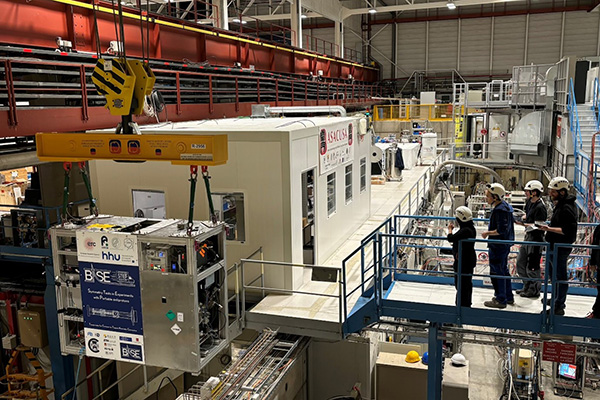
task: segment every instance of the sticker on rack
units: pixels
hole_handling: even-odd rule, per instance
[[[166,317],[171,321],[173,321],[175,319],[176,315],[172,310],[170,310],[166,313]]]
[[[171,331],[177,336],[181,331],[181,328],[176,324],[175,324],[171,327]]]
[[[178,312],[177,315],[177,321],[180,322],[184,322],[184,313],[180,312]]]
[[[506,135],[506,131],[501,131],[499,135],[501,136],[499,137],[505,137]]]
[[[488,133],[487,129],[481,129],[480,133],[482,134],[480,135],[486,135]]]

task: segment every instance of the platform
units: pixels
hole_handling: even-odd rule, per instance
[[[246,314],[247,327],[261,329],[266,326],[273,327],[279,327],[282,332],[300,334],[329,339],[339,339],[341,335],[339,300],[335,299],[302,294],[286,295],[270,294]],[[418,166],[413,169],[403,171],[403,181],[387,182],[383,185],[371,185],[371,217],[323,264],[331,266],[341,266],[344,259],[353,251],[361,245],[361,240],[373,231],[391,215],[395,212],[399,203],[413,187],[414,183],[423,178],[430,166]],[[338,295],[339,287],[336,283],[315,282],[310,280],[309,271],[298,291]],[[348,270],[348,287],[355,287],[359,284],[361,259],[357,256],[352,258],[347,266]],[[359,297],[358,291],[350,300],[348,304],[348,310],[352,309]]]

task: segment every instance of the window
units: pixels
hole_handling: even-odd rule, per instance
[[[327,203],[328,217],[334,214],[336,210],[336,191],[335,172],[327,175]]]
[[[218,220],[225,222],[226,239],[232,241],[245,242],[245,226],[244,193],[237,193],[212,193],[212,198]]]
[[[367,170],[366,169],[366,157],[360,159],[360,191],[361,193],[365,191],[366,189],[366,174]]]
[[[352,200],[352,164],[350,164],[345,167],[345,203],[347,204],[351,202]]]

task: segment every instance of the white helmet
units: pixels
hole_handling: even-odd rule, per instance
[[[466,359],[462,354],[458,353],[455,353],[451,358],[451,362],[453,366],[465,366],[466,364]]]
[[[464,206],[459,206],[455,211],[454,216],[460,221],[465,222],[470,221],[473,219],[473,215],[471,210],[468,207]]]
[[[537,190],[541,193],[544,189],[543,185],[540,181],[536,180],[532,180],[528,182],[527,182],[524,188],[524,190],[533,191],[533,190]]]
[[[505,195],[506,191],[503,185],[499,183],[498,183],[487,184],[487,188],[492,194],[497,195],[502,198]]]
[[[568,190],[569,186],[569,182],[566,178],[562,177],[554,177],[550,182],[548,186],[548,189],[561,190],[563,189]]]

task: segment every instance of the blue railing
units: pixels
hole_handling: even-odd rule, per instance
[[[454,220],[449,217],[395,216],[391,225],[382,224],[382,229],[374,234],[348,257],[353,257],[362,249],[371,246],[373,251],[373,263],[367,268],[362,268],[360,281],[355,288],[344,287],[344,332],[349,333],[360,326],[360,322],[351,321],[353,313],[358,313],[361,317],[360,321],[367,320],[372,322],[382,316],[423,319],[441,323],[467,324],[512,329],[519,329],[545,333],[575,334],[600,338],[600,325],[597,320],[554,315],[554,301],[558,284],[569,284],[569,294],[588,296],[595,296],[598,285],[582,279],[578,280],[562,281],[557,279],[555,268],[549,268],[550,264],[556,265],[556,249],[563,248],[578,249],[571,254],[571,260],[580,258],[583,266],[589,256],[585,253],[600,246],[557,244],[553,250],[545,243],[517,241],[497,241],[478,239],[472,239],[468,241],[479,243],[504,243],[512,245],[535,245],[545,248],[545,259],[542,266],[552,274],[545,273],[543,279],[526,279],[515,276],[508,277],[477,273],[462,275],[474,277],[474,287],[491,287],[484,281],[489,278],[508,279],[515,281],[515,288],[520,287],[520,281],[537,281],[542,283],[542,296],[546,301],[552,294],[552,299],[544,303],[539,314],[511,311],[461,307],[460,301],[461,285],[459,278],[457,290],[459,305],[448,305],[424,303],[417,300],[405,301],[396,301],[387,299],[395,281],[404,281],[450,285],[454,284],[454,276],[462,274],[461,260],[459,260],[459,273],[438,271],[424,275],[427,271],[411,268],[400,268],[397,263],[397,251],[411,248],[422,249],[449,247],[445,236],[414,235],[385,233],[383,228],[394,229],[402,218],[421,219],[433,221]],[[368,318],[360,314],[359,309],[367,303],[367,299],[373,302]],[[355,299],[350,298],[360,290],[362,300],[355,303]],[[342,271],[344,282],[348,282],[345,264]],[[582,229],[589,229],[594,224],[579,224]],[[437,244],[425,244],[426,240],[440,242]],[[479,252],[485,252],[484,248],[475,250]],[[354,310],[348,311],[349,304]]]

